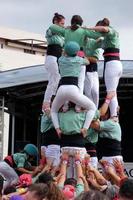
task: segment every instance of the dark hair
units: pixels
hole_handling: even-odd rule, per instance
[[[11,193],[16,192],[16,190],[15,186],[8,186],[10,187],[6,187],[4,190],[3,194],[6,195],[10,194]]]
[[[57,200],[55,199],[61,200],[65,200],[65,199],[62,193],[59,188],[55,185],[54,180],[51,174],[46,172],[45,172],[41,174],[38,178],[36,182],[37,183],[43,184],[47,184],[47,185],[49,189],[47,196],[48,199]]]
[[[63,19],[64,19],[66,18],[62,15],[57,13],[55,13],[53,18],[52,21],[52,22],[54,25],[55,21],[59,22]]]
[[[101,192],[97,190],[89,190],[89,191],[81,193],[75,200],[89,200],[87,199],[92,200],[108,200],[110,199]]]
[[[101,25],[104,26],[109,26],[110,24],[110,22],[108,18],[104,18],[101,22]]]
[[[71,185],[75,187],[76,187],[77,182],[76,179],[72,178],[69,178],[65,180],[64,185]]]
[[[48,184],[54,181],[53,177],[52,177],[51,173],[47,172],[45,172],[41,174],[38,178],[36,182],[37,183],[44,183]]]
[[[82,20],[81,16],[77,15],[74,15],[71,20],[71,30],[75,30],[79,28],[79,26],[82,26],[83,22],[83,18]]]
[[[99,20],[96,24],[95,26],[101,26],[102,24],[102,20]]]
[[[124,181],[120,187],[119,194],[119,196],[124,198],[133,199],[133,180],[132,179],[128,179]]]
[[[33,192],[34,192],[34,195],[40,200],[44,199],[46,196],[47,198],[47,196],[49,192],[49,188],[47,184],[41,183],[37,183],[30,185],[28,189],[28,191]]]

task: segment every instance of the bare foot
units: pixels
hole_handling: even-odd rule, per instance
[[[77,105],[75,106],[75,110],[77,113],[81,112],[81,107]]]
[[[50,103],[48,102],[43,102],[42,107],[42,111],[49,115],[50,113]]]

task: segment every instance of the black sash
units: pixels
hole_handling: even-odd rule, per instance
[[[97,70],[97,63],[91,63],[88,65],[86,65],[86,72],[96,72]]]
[[[63,77],[60,79],[59,86],[64,85],[74,85],[78,86],[78,77]]]

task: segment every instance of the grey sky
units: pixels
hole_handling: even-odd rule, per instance
[[[38,33],[44,34],[46,29],[51,23],[52,18],[55,12],[62,14],[66,17],[66,26],[70,23],[71,16],[75,14],[81,15],[84,20],[84,24],[89,26],[93,26],[100,19],[107,17],[110,19],[111,23],[119,32],[121,37],[122,49],[124,50],[126,43],[131,49],[133,53],[133,42],[128,39],[132,39],[133,31],[133,27],[132,23],[133,17],[133,0],[0,0],[0,26],[11,27]],[[131,58],[130,51],[124,58]],[[122,55],[124,56],[124,51]]]

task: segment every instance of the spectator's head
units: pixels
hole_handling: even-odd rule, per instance
[[[71,200],[75,198],[75,187],[71,185],[65,185],[63,189],[63,193],[66,198],[66,199]]]
[[[63,15],[56,13],[55,13],[53,18],[52,21],[53,24],[56,24],[63,27],[65,23],[65,17]]]
[[[77,180],[73,178],[69,178],[65,180],[64,185],[71,185],[75,187],[76,187],[77,181]]]
[[[64,50],[67,55],[71,57],[73,57],[77,55],[77,53],[80,49],[80,47],[78,43],[73,41],[69,41],[71,42],[67,42],[64,47]]]
[[[97,190],[89,190],[88,192],[84,192],[79,195],[75,200],[108,200],[110,199],[101,192]]]
[[[49,186],[48,188],[47,184],[41,183],[35,183],[37,184],[33,184],[29,186],[28,190],[24,196],[24,199],[27,200],[42,200],[46,198],[48,194],[49,190]]]
[[[37,183],[40,183],[51,184],[49,183],[54,182],[53,175],[52,177],[51,173],[47,172],[42,173],[39,177],[38,176]]]
[[[5,195],[16,192],[16,187],[14,186],[9,186],[8,188],[7,186],[4,190],[3,194]]]
[[[133,198],[133,180],[131,179],[127,179],[121,184],[119,192],[119,199],[122,200],[132,200]]]

